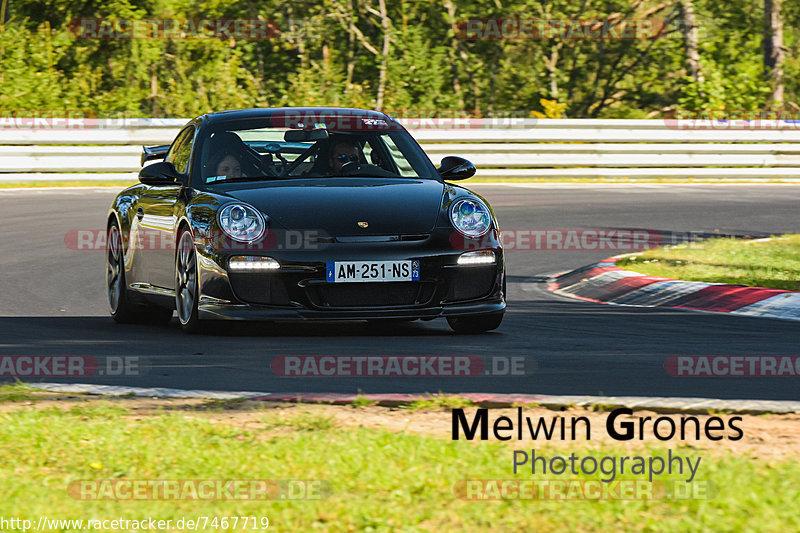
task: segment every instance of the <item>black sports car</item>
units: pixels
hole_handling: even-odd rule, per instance
[[[111,314],[117,322],[169,321],[175,309],[183,329],[196,332],[204,319],[286,320],[306,319],[400,321],[444,317],[456,332],[478,332],[498,328],[506,306],[504,260],[496,219],[487,202],[473,192],[445,181],[469,178],[476,170],[468,160],[446,156],[437,170],[409,133],[388,115],[374,111],[334,108],[284,108],[229,111],[203,115],[187,123],[170,146],[144,147],[140,183],[123,190],[113,202],[107,220],[107,286]]]

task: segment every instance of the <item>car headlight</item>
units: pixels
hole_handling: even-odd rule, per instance
[[[237,241],[246,242],[250,242],[255,241],[262,237],[266,229],[266,221],[260,212],[254,208],[246,204],[240,203],[232,203],[224,206],[218,213],[218,218],[221,229],[229,236]]]
[[[491,214],[488,208],[483,203],[476,199],[469,198],[456,201],[450,208],[450,216],[453,226],[460,232],[466,236],[472,238],[480,237],[490,229],[492,222]]]

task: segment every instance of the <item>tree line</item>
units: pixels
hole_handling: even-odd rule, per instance
[[[187,117],[214,110],[248,107],[323,105],[375,108],[402,116],[535,116],[585,118],[652,118],[699,114],[781,113],[800,116],[800,2],[784,3],[780,0],[548,0],[321,0],[317,1],[185,0],[0,0],[0,113],[60,109],[89,111],[100,116]],[[255,37],[230,30],[214,31],[208,20],[259,22],[270,30]],[[135,21],[155,21],[163,26],[166,21],[179,21],[173,34],[119,32]],[[621,39],[613,31],[647,20],[647,34]],[[211,37],[187,33],[186,21],[203,21]],[[596,27],[611,28],[611,37],[597,37]],[[520,23],[539,31],[520,36]]]

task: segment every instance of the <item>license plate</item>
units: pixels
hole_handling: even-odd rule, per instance
[[[404,281],[420,281],[420,269],[419,260],[407,260],[405,261],[363,261],[327,262],[326,275],[327,282],[381,282]]]

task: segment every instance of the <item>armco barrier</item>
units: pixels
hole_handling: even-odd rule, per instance
[[[479,178],[629,178],[800,179],[800,123],[793,121],[743,121],[536,119],[455,120],[405,121],[412,133],[436,164],[445,155],[462,155],[477,164]],[[186,119],[102,119],[72,126],[44,124],[22,127],[0,123],[0,181],[115,179],[133,178],[138,171],[141,145],[169,144]]]

